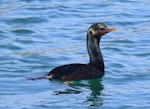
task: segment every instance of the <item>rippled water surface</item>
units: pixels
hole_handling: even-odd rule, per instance
[[[56,108],[68,108],[103,109],[146,109],[150,108],[150,31],[150,6],[150,0],[75,0],[77,1],[69,0],[1,0],[0,3],[0,76],[0,109],[33,109]],[[105,76],[101,79],[78,81],[74,82],[73,86],[68,86],[58,81],[41,80],[35,81],[30,81],[25,78],[31,77],[35,77],[44,75],[56,66],[72,63],[88,63],[89,59],[86,48],[86,32],[89,26],[96,22],[103,22],[110,27],[117,27],[119,31],[107,34],[101,41],[101,47],[103,54],[106,68],[105,71]]]

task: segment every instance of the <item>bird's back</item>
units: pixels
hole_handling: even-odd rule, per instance
[[[51,79],[66,80],[76,80],[91,79],[98,78],[103,76],[104,72],[99,71],[99,70],[94,67],[89,65],[90,64],[70,64],[61,66],[55,68],[47,74],[47,75],[51,77]]]

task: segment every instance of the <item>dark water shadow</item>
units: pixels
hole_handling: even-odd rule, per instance
[[[67,88],[63,91],[54,91],[53,95],[54,93],[54,95],[69,94],[82,94],[84,92],[84,88],[85,90],[89,90],[91,92],[90,94],[86,96],[86,98],[85,102],[89,102],[91,104],[88,106],[92,107],[90,106],[99,106],[103,105],[103,99],[101,95],[101,91],[104,89],[102,83],[101,85],[101,80],[100,78],[98,79],[85,80],[81,81],[74,81],[72,85]]]
[[[93,79],[95,80],[90,80],[88,81],[89,85],[89,89],[91,90],[91,94],[89,94],[89,96],[87,98],[86,102],[91,102],[90,107],[93,106],[99,106],[103,105],[103,99],[101,95],[101,91],[105,88],[104,87],[101,83],[101,79]]]

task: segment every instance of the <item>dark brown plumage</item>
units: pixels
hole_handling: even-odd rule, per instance
[[[99,45],[100,40],[102,36],[109,32],[117,30],[114,28],[110,29],[105,25],[102,23],[95,23],[97,24],[93,24],[88,30],[87,35],[87,48],[90,58],[90,62],[87,64],[78,64],[80,63],[71,64],[60,66],[55,68],[46,75],[47,78],[51,79],[66,80],[64,81],[73,80],[78,80],[89,79],[93,79],[101,77],[104,75],[104,63],[101,51]]]
[[[100,48],[99,44],[100,42],[101,37],[106,34],[113,31],[116,31],[116,28],[109,29],[106,25],[100,22],[95,24],[91,25],[87,32],[87,38],[86,40],[87,44],[87,48],[90,59],[90,62],[86,64],[82,64],[78,63],[70,64],[57,67],[52,70],[46,75],[42,77],[38,78],[30,78],[28,79],[33,80],[45,78],[54,79],[67,81],[70,80],[78,80],[89,79],[93,79],[101,77],[104,75],[104,63],[102,54]]]

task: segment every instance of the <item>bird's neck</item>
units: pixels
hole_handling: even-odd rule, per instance
[[[102,54],[100,48],[99,44],[100,40],[100,38],[94,38],[92,35],[88,34],[87,37],[87,47],[90,58],[90,63],[88,64],[92,65],[101,71],[104,72],[104,63]]]

